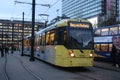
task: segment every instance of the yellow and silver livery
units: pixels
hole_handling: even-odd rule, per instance
[[[88,67],[93,66],[93,31],[91,23],[86,20],[79,20],[65,19],[63,20],[62,20],[45,28],[41,30],[36,33],[35,34],[35,45],[34,43],[35,52],[34,56],[42,60],[57,66],[64,67]]]

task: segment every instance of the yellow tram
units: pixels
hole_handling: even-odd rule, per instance
[[[78,20],[68,19],[64,19],[62,20],[57,22],[51,25],[50,25],[45,28],[41,30],[36,33],[35,34],[35,42],[34,46],[35,52],[34,56],[44,61],[57,66],[64,67],[88,67],[93,66],[93,43],[94,45],[93,36],[93,29],[91,23],[86,20]]]

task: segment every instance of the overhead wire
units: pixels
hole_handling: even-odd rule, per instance
[[[43,14],[47,12],[53,7],[55,6],[53,5],[55,5],[61,0],[58,0],[50,6],[51,7],[47,9],[47,10],[43,12]],[[16,5],[18,3],[14,3],[14,6],[11,14],[11,18],[15,18],[13,16],[15,11]],[[30,15],[31,13],[31,9],[30,12],[26,15]],[[47,1],[41,0],[45,2]],[[14,0],[16,1],[18,0]]]
[[[13,19],[13,17],[15,10],[16,3],[14,3],[13,8],[12,10],[10,19]]]
[[[54,7],[60,0],[58,0],[49,7],[51,8],[49,8],[43,12],[43,14],[47,13],[50,9]],[[41,16],[41,17],[43,20],[45,19]],[[43,0],[42,0],[42,1],[46,2]]]
[[[56,2],[52,4],[53,5],[44,12],[45,13],[50,10],[50,8],[51,8],[59,2],[61,0],[57,0]]]
[[[11,15],[11,19],[16,19],[21,20],[23,18],[21,17],[22,18],[17,18],[13,17],[16,9],[17,0],[14,1],[14,5]],[[27,15],[28,17],[31,13],[31,10],[27,13],[26,12],[25,15],[27,14]],[[26,18],[23,19],[30,20],[32,19]],[[24,10],[24,12],[25,12],[25,11]],[[21,14],[20,13],[20,15],[21,15]]]
[[[49,7],[51,8],[49,8],[44,12],[42,13],[45,13],[49,11],[53,6],[57,4],[60,0],[58,0]]]

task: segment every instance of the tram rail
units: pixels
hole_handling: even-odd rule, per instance
[[[22,67],[34,77],[38,80],[44,80],[44,79],[34,72],[25,64],[23,62],[19,57],[15,56],[13,56],[19,60]]]

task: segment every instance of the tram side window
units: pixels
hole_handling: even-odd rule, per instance
[[[46,33],[46,45],[53,45],[54,43],[54,33],[55,35],[54,30],[52,30],[47,32]]]
[[[37,46],[39,46],[40,42],[39,38],[41,37],[37,37]]]
[[[39,36],[38,39],[38,45],[41,45],[41,36]]]
[[[30,47],[31,43],[31,38],[28,38],[28,44]]]
[[[46,45],[50,45],[49,44],[50,32],[46,32]]]
[[[38,36],[37,38],[35,38],[34,42],[35,44],[33,45],[37,46],[38,41],[37,43]]]
[[[50,38],[49,42],[50,40],[50,45],[53,45],[54,43],[54,33],[55,35],[54,30],[51,30],[50,33]]]
[[[62,29],[57,29],[56,32],[55,39],[55,43],[56,41],[58,45],[63,45],[64,43],[64,30]]]
[[[42,43],[40,44],[45,45],[45,33],[43,33],[42,36]]]
[[[42,41],[42,37],[40,36],[39,35],[38,45],[41,45]]]

